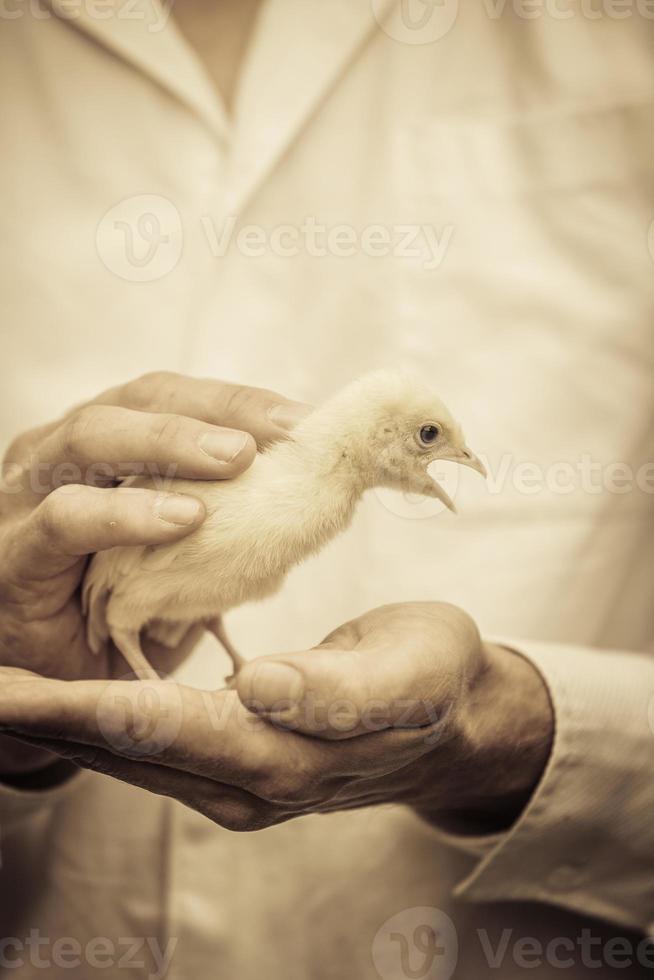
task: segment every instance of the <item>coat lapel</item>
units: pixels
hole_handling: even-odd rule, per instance
[[[67,23],[86,34],[151,78],[174,97],[185,104],[223,141],[229,139],[229,125],[220,97],[202,64],[177,28],[171,15],[169,2],[163,5],[157,0],[129,0],[129,17],[120,15],[125,8],[125,0],[114,0],[114,13],[100,18],[93,13],[93,5],[75,5],[75,16],[71,17],[69,4],[64,0],[46,0],[54,13]]]
[[[241,77],[235,113],[235,129],[230,171],[230,208],[234,214],[241,210],[314,114],[322,101],[367,40],[379,28],[369,0],[269,0],[261,11]]]
[[[241,73],[233,123],[229,121],[214,84],[170,16],[169,0],[130,0],[130,18],[118,16],[124,0],[114,0],[116,11],[113,17],[98,18],[83,4],[72,19],[65,0],[47,0],[54,13],[150,77],[173,96],[188,106],[229,149],[228,190],[229,211],[236,214],[243,208],[304,127],[343,72],[378,26],[379,10],[392,7],[397,0],[376,0],[374,7],[369,0],[264,0]]]

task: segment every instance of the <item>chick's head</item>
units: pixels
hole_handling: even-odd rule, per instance
[[[404,371],[381,371],[365,376],[344,389],[306,422],[311,426],[319,425],[322,435],[335,441],[341,457],[357,470],[366,487],[383,486],[437,498],[454,511],[454,506],[448,495],[428,471],[429,464],[439,459],[451,461],[473,468],[486,477],[484,465],[467,446],[461,427],[443,402],[428,385],[414,375]]]

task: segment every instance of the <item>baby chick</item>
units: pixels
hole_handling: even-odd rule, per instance
[[[162,546],[118,547],[94,555],[82,587],[89,647],[97,654],[111,638],[138,677],[155,675],[141,651],[140,631],[167,647],[176,648],[193,624],[202,623],[220,639],[238,670],[243,662],[224,635],[220,618],[229,608],[276,593],[290,569],[329,541],[350,524],[358,501],[365,490],[382,486],[434,497],[454,511],[450,498],[426,470],[433,460],[451,460],[471,467],[485,476],[484,466],[467,447],[461,429],[441,400],[417,378],[405,372],[383,371],[367,375],[346,387],[301,422],[289,440],[278,443],[258,455],[251,467],[235,479],[222,482],[179,480],[175,488],[203,500],[207,511],[206,521],[186,539]]]

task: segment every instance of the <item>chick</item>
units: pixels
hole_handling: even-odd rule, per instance
[[[216,635],[233,660],[235,672],[243,663],[222,629],[221,616],[232,607],[276,593],[291,568],[316,551],[349,525],[362,493],[374,487],[388,487],[437,498],[454,511],[450,498],[426,470],[433,460],[452,460],[486,474],[482,462],[467,448],[461,428],[440,399],[416,377],[403,371],[382,371],[365,376],[346,387],[302,421],[288,441],[278,443],[258,455],[253,465],[236,479],[222,482],[179,480],[175,488],[203,500],[207,511],[206,521],[191,536],[166,546],[116,547],[93,556],[82,588],[89,647],[97,654],[111,638],[137,676],[154,676],[141,650],[140,631],[167,647],[176,648],[192,624],[201,623]]]

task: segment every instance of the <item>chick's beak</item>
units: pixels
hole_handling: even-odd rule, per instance
[[[442,502],[445,507],[455,514],[457,513],[457,509],[453,501],[441,485],[435,480],[433,480],[433,486],[431,495]]]
[[[470,450],[466,446],[463,449],[457,450],[448,455],[443,458],[471,468],[477,472],[486,479],[488,475],[486,468],[480,459]]]

